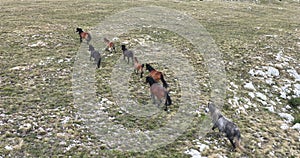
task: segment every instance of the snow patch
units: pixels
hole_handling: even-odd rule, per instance
[[[249,90],[256,91],[256,90],[252,82],[248,82],[250,83],[246,83],[244,86],[244,88]]]
[[[291,69],[287,70],[288,73],[293,77],[294,77],[296,82],[299,81],[300,81],[300,76],[295,69]]]
[[[280,117],[285,118],[283,119],[287,119],[285,120],[289,123],[293,121],[294,119],[294,118],[291,114],[285,113],[278,113]]]
[[[298,129],[296,130],[300,131],[300,123],[297,123],[290,128],[294,129]]]
[[[256,96],[264,101],[268,99],[267,98],[266,95],[262,94],[264,93],[258,92],[257,91]]]
[[[27,45],[30,47],[46,46],[47,44],[47,43],[40,41],[36,42],[38,43],[32,44]]]
[[[289,128],[290,127],[286,124],[283,124],[279,127],[284,130],[285,130]]]
[[[272,106],[268,107],[266,107],[267,110],[273,113],[275,113],[274,107]]]
[[[300,95],[300,84],[294,84],[293,94],[294,93],[298,98]]]
[[[201,156],[200,152],[194,149],[190,149],[190,150],[185,151],[185,154],[187,154],[191,155],[192,158],[205,158]]]
[[[280,75],[279,70],[273,67],[266,67],[267,71],[267,75],[271,77],[272,76],[276,77]]]

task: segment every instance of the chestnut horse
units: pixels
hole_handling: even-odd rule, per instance
[[[142,79],[143,75],[143,72],[144,64],[140,64],[137,59],[137,57],[134,57],[134,66],[136,74],[140,72],[140,76]]]
[[[107,50],[111,52],[114,51],[116,54],[116,51],[114,43],[110,41],[106,38],[104,38],[104,42],[106,45],[107,46],[105,50]]]

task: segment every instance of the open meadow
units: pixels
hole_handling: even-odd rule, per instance
[[[300,101],[291,99],[300,97],[300,2],[295,0],[283,1],[241,1],[151,0],[110,0],[1,0],[0,5],[0,124],[0,157],[175,157],[300,157]],[[179,21],[191,19],[199,24],[206,31],[197,39],[202,40],[209,32],[209,38],[220,53],[220,60],[208,60],[209,54],[205,54],[205,49],[197,49],[196,40],[189,40],[189,27],[185,28],[187,36],[167,28],[158,28],[153,25],[139,27],[119,33],[116,29],[109,32],[108,38],[115,43],[117,52],[113,53],[104,50],[105,46],[100,33],[111,27],[117,27],[130,22],[130,18],[119,17],[119,14],[131,13],[130,8],[163,7],[168,14],[160,16],[170,17],[180,12]],[[142,79],[134,73],[131,59],[128,65],[123,59],[121,47],[121,43],[126,43],[127,47],[133,51],[141,63],[148,63],[164,73],[164,78],[168,83],[172,104],[167,112],[151,103],[149,87],[144,78],[149,74],[146,70]],[[218,134],[218,130],[211,131],[210,117],[205,111],[207,102],[222,102],[221,112],[228,118],[237,124],[241,132],[241,143],[246,152],[231,151],[232,147],[226,136]],[[96,64],[90,58],[87,41],[79,42],[79,35],[75,31],[78,26],[92,34],[91,42],[102,55],[101,67],[96,70]],[[132,134],[150,133],[160,141],[152,143],[150,139],[142,137],[135,138]],[[135,101],[138,107],[127,107],[122,107],[121,103]],[[220,72],[209,66],[215,62],[222,65]],[[215,91],[215,82],[224,82],[221,91]],[[100,22],[112,20],[104,27],[99,27]],[[221,73],[222,79],[217,78],[213,72]],[[222,95],[220,100],[214,100],[218,94]],[[169,130],[170,134],[162,136],[162,133]],[[156,51],[156,58],[149,56]],[[123,22],[117,21],[118,17],[123,18]],[[177,10],[174,14],[167,11]],[[122,97],[124,91],[128,96]],[[172,130],[174,123],[177,128]],[[166,141],[169,136],[171,140]]]

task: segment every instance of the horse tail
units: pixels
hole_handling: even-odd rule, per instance
[[[165,107],[165,111],[168,111],[168,105],[169,107],[172,103],[172,101],[168,93],[169,92],[166,92],[166,96]]]
[[[168,103],[167,105],[171,105],[172,103],[172,101],[169,95],[169,93],[167,93],[167,95],[166,99]]]
[[[97,62],[97,68],[100,68],[101,61],[101,57],[100,57]]]
[[[165,80],[163,74],[161,72],[161,77],[160,75],[161,80],[163,83],[163,87],[167,88],[168,86],[168,85]]]
[[[90,42],[92,38],[90,33],[87,33],[87,39],[86,37],[87,42]]]

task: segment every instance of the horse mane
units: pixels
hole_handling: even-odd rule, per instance
[[[154,70],[155,70],[150,64],[146,64],[146,69],[150,72]]]
[[[150,84],[151,87],[154,83],[157,83],[152,77],[148,76],[146,78],[146,82]]]

